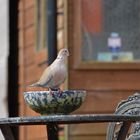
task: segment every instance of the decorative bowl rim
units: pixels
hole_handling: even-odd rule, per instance
[[[24,94],[37,93],[50,93],[50,91],[48,90],[44,91],[46,90],[40,90],[36,91],[27,91],[23,92]],[[61,92],[63,93],[70,92],[68,93],[73,92],[85,93],[86,95],[86,90],[65,90]],[[58,91],[51,91],[54,92],[60,92]]]

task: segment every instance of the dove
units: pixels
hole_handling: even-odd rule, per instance
[[[64,82],[67,77],[67,68],[65,62],[66,58],[69,56],[69,52],[68,49],[64,48],[65,49],[61,49],[58,54],[57,57],[51,65],[46,68],[41,76],[41,78],[35,83],[29,86],[33,87],[35,86],[44,88],[48,88],[52,90],[55,89],[61,89],[59,88],[62,83],[64,83]]]

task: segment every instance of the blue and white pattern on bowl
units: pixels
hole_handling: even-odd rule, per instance
[[[33,110],[38,113],[42,114],[68,114],[74,111],[80,107],[84,100],[86,96],[86,91],[80,90],[68,90],[66,91],[61,92],[63,93],[59,93],[59,91],[32,91],[24,92],[24,98],[28,106]]]

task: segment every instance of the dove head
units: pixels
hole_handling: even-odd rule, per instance
[[[65,59],[68,55],[69,57],[69,53],[68,49],[64,48],[65,49],[61,49],[58,54],[58,57],[56,58],[61,59]]]

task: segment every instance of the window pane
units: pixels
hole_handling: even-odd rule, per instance
[[[140,5],[140,1],[138,0],[82,0],[81,9],[82,7],[82,17],[81,15],[82,21],[82,59],[85,61],[105,61],[103,62],[110,61],[139,61],[140,59],[140,11],[139,13]]]

